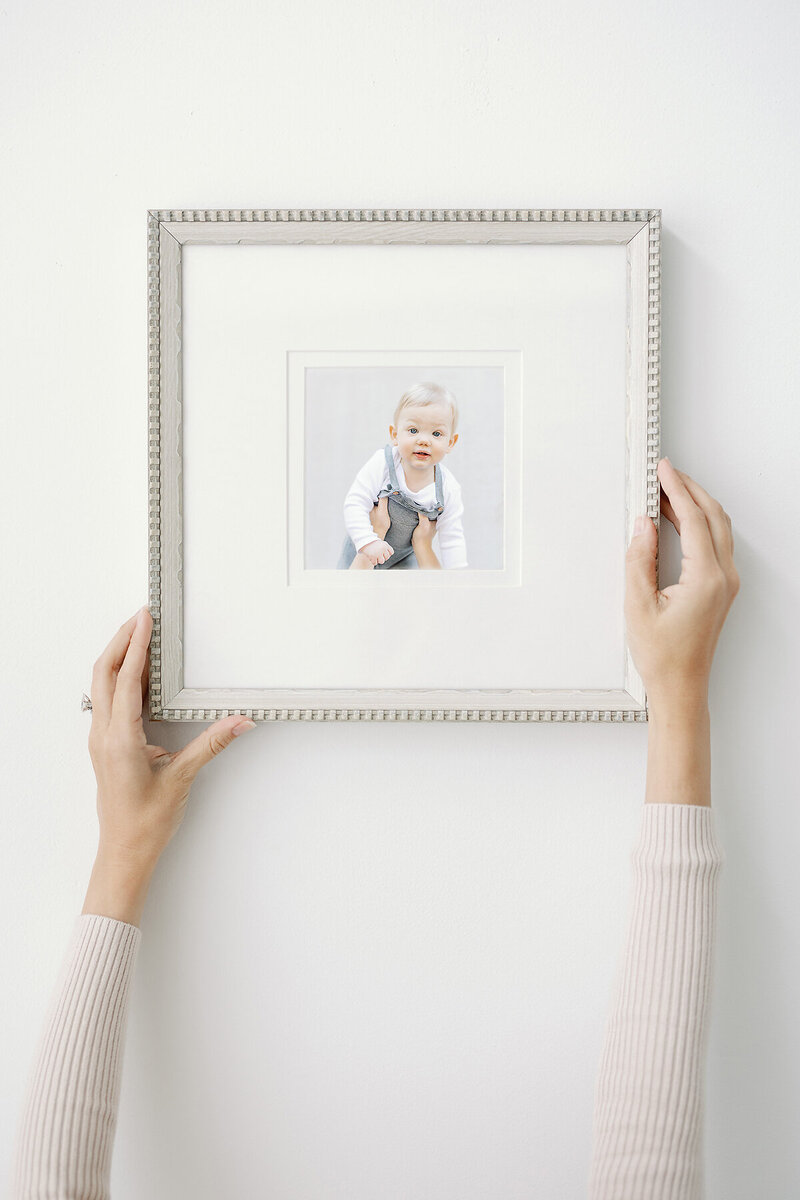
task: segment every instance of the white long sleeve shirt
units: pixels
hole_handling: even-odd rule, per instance
[[[645,803],[633,856],[633,892],[628,929],[614,986],[596,1086],[589,1200],[700,1200],[703,1196],[703,1078],[715,939],[717,879],[724,856],[717,843],[712,808],[685,804]],[[141,928],[101,915],[82,914],[77,919],[38,1046],[18,1132],[12,1200],[109,1200],[112,1151],[117,1121],[130,989],[142,937]]]
[[[389,483],[389,471],[383,446],[371,456],[357,474],[344,501],[344,524],[357,550],[377,539],[369,517],[381,489]],[[438,516],[434,547],[438,544],[438,556],[443,569],[463,568],[468,566],[466,546],[462,525],[463,503],[460,485],[450,470],[440,462],[435,469],[442,472],[443,512]],[[411,492],[406,482],[398,447],[392,447],[398,485],[401,491],[422,505],[434,505],[436,501],[435,482],[431,483],[418,492]]]

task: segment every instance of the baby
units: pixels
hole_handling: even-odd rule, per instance
[[[338,569],[411,568],[465,568],[468,564],[461,519],[463,511],[460,485],[442,461],[459,440],[456,431],[458,413],[455,398],[444,386],[424,381],[410,388],[402,395],[389,428],[391,442],[370,457],[356,476],[344,502],[344,517],[347,533],[338,564]],[[440,562],[431,543],[437,533]]]

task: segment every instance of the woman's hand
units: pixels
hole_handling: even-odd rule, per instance
[[[371,523],[374,531],[380,540],[384,540],[386,533],[390,527],[391,521],[388,512],[388,496],[384,496],[373,507],[369,514]]]
[[[657,589],[656,554],[658,535],[653,521],[645,516],[643,531],[634,535],[627,550],[625,612],[628,642],[632,657],[647,690],[649,704],[683,704],[688,699],[705,706],[713,654],[726,616],[739,589],[739,576],[733,561],[732,521],[720,504],[697,483],[663,457],[657,466],[661,489],[661,513],[674,525],[681,539],[682,562],[679,581],[661,590]]]
[[[424,513],[419,512],[418,517],[418,523],[413,531],[411,541],[415,552],[419,549],[423,549],[427,547],[431,547],[436,532],[437,522],[428,518]]]
[[[201,768],[230,743],[236,735],[256,724],[236,713],[214,723],[176,753],[147,743],[141,709],[147,690],[149,650],[153,619],[145,607],[121,627],[94,665],[91,690],[92,722],[89,737],[89,751],[98,786],[97,801],[99,840],[95,868],[83,912],[103,913],[97,905],[127,910],[128,915],[116,917],[126,921],[141,914],[147,884],[160,855],[182,822],[192,782]]]
[[[432,569],[437,570],[441,569],[441,565],[433,549],[432,545],[437,526],[437,522],[428,518],[424,513],[420,512],[418,516],[418,523],[412,533],[411,543],[420,569]]]

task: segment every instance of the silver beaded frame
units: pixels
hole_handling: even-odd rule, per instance
[[[319,692],[240,689],[188,689],[183,686],[182,611],[181,402],[181,248],[185,243],[309,242],[362,241],[607,243],[626,244],[628,271],[628,349],[626,546],[636,514],[646,511],[658,526],[660,510],[657,465],[660,455],[660,209],[235,209],[231,210],[150,210],[147,215],[148,277],[148,418],[149,606],[153,619],[148,700],[152,721],[212,721],[236,712],[258,721],[501,721],[559,723],[648,721],[647,697],[626,645],[624,689],[565,691],[412,692],[418,703],[398,704],[400,692],[325,690],[333,703],[320,707]],[[419,704],[420,695],[432,702]]]

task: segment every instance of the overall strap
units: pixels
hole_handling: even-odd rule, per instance
[[[399,491],[399,487],[393,457],[392,446],[388,442],[385,446],[385,457],[389,472],[392,489],[396,492]]]
[[[439,511],[441,512],[443,508],[443,482],[441,470],[437,470],[437,465],[434,465],[434,472],[436,496],[436,505]]]

